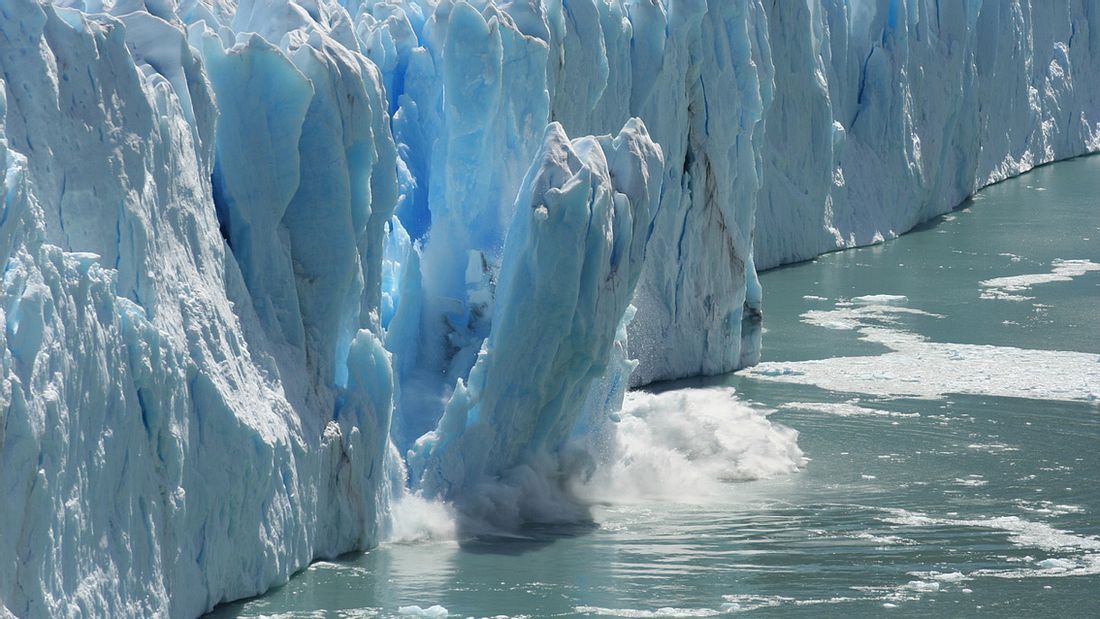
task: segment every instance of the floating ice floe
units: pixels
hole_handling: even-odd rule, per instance
[[[785,410],[793,410],[819,412],[842,417],[883,417],[906,418],[920,417],[920,413],[912,412],[901,412],[884,410],[866,407],[850,402],[829,403],[817,402],[803,402],[798,401],[781,404],[778,408]]]
[[[443,619],[449,616],[448,610],[444,607],[440,605],[432,605],[426,608],[423,608],[417,605],[411,605],[398,608],[398,616],[412,618],[437,619]]]
[[[988,299],[1019,301],[1030,300],[1035,298],[1016,293],[1026,292],[1033,286],[1047,283],[1058,282],[1066,282],[1090,272],[1100,270],[1100,264],[1084,259],[1067,260],[1057,259],[1051,263],[1052,267],[1051,272],[1010,276],[989,279],[979,282],[982,287],[981,298]],[[1019,261],[1019,257],[1014,257],[1013,262]]]
[[[951,393],[1050,400],[1091,401],[1100,390],[1100,365],[1096,354],[985,345],[934,342],[900,327],[901,318],[908,316],[941,318],[927,311],[890,304],[838,305],[833,310],[812,310],[803,314],[803,322],[824,328],[856,331],[862,340],[882,345],[891,351],[880,355],[856,356],[794,362],[765,362],[745,371],[744,375],[755,379],[811,385],[838,392],[859,393],[882,397],[939,398]],[[890,296],[893,303],[904,297]]]

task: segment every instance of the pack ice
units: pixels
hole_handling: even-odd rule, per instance
[[[1042,163],[1100,149],[1100,13],[1075,0],[937,3],[933,0],[3,0],[0,4],[0,161],[3,165],[0,310],[0,616],[197,616],[219,602],[263,592],[314,560],[372,546],[392,527],[390,504],[409,491],[471,509],[497,482],[508,481],[514,521],[539,517],[523,500],[533,478],[552,486],[569,450],[597,445],[631,385],[740,368],[758,360],[762,295],[755,270],[893,236],[953,206],[978,188]]]

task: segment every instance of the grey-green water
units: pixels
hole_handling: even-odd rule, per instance
[[[810,460],[800,472],[784,478],[728,484],[725,496],[694,505],[656,501],[596,507],[593,526],[531,528],[519,539],[389,545],[344,561],[319,563],[263,598],[219,608],[218,616],[394,616],[400,607],[441,605],[454,616],[710,616],[745,612],[765,616],[1100,616],[1100,272],[1089,266],[1100,262],[1100,157],[1062,162],[986,189],[962,209],[885,245],[837,253],[762,275],[767,298],[764,364],[759,371],[727,377],[742,401],[777,411],[769,419],[799,430],[799,445]],[[980,284],[998,277],[1053,273],[1029,282]],[[848,392],[830,390],[834,376]],[[862,295],[900,295],[855,301]]]

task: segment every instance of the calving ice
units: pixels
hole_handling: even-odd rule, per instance
[[[804,462],[791,433],[729,403],[732,435],[708,414],[687,415],[688,427],[660,417],[686,409],[712,411],[718,395],[634,399],[621,414],[626,389],[660,380],[724,373],[759,361],[763,296],[755,270],[888,238],[954,206],[978,188],[1050,161],[1100,149],[1100,14],[1079,2],[608,0],[270,0],[212,1],[6,0],[0,4],[2,163],[0,389],[0,613],[21,616],[195,616],[222,602],[262,592],[315,560],[370,546],[402,527],[410,505],[500,515],[504,525],[581,511],[601,475],[638,480],[637,469],[596,468],[650,432],[692,437],[691,427],[721,429],[710,452],[735,455],[701,464],[720,478],[743,478],[788,471]],[[695,463],[690,449],[654,438],[656,448]]]

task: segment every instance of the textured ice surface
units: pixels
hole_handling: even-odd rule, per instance
[[[1071,2],[797,2],[765,1],[775,78],[774,101],[766,114],[762,185],[756,218],[755,257],[758,268],[808,258],[830,249],[877,242],[909,230],[914,224],[951,209],[980,187],[1027,170],[1035,165],[1100,148],[1097,107],[1100,102],[1100,80],[1083,77],[1097,72],[1097,47],[1079,44],[1080,35],[1097,30],[1099,16]]]
[[[316,556],[331,556],[376,541],[384,494],[384,464],[391,406],[390,361],[371,318],[378,297],[368,292],[373,270],[363,249],[371,240],[368,200],[341,199],[338,178],[355,175],[357,187],[373,169],[332,157],[297,137],[310,105],[328,93],[317,79],[313,88],[278,51],[254,37],[228,52],[228,65],[214,68],[216,39],[192,39],[212,57],[206,68],[175,17],[136,12],[114,19],[18,0],[0,10],[0,61],[6,80],[3,116],[5,192],[1,243],[5,268],[0,306],[4,319],[0,363],[3,372],[0,483],[8,506],[0,512],[0,602],[20,616],[193,616],[226,599],[249,595],[286,579]],[[229,91],[214,104],[222,68],[230,85],[250,80],[262,100],[265,79],[280,96],[268,114],[243,100],[259,129],[246,125]],[[297,205],[345,213],[346,220],[332,223],[345,237],[315,227],[279,225]],[[336,141],[378,146],[350,109],[346,125],[326,111],[315,118],[336,128]],[[365,61],[356,61],[364,72],[343,74],[377,109],[383,99]],[[328,253],[319,279],[293,251],[309,246]],[[323,166],[330,176],[304,181],[290,173],[300,162]],[[217,164],[228,153],[252,172]],[[232,57],[252,66],[242,73]],[[374,210],[386,218],[383,200]]]
[[[530,1],[335,0],[8,0],[0,6],[2,166],[0,392],[0,611],[33,616],[188,616],[283,581],[310,561],[404,535],[388,511],[439,496],[466,502],[486,483],[513,505],[555,495],[549,474],[599,445],[628,384],[732,370],[758,360],[762,295],[755,269],[889,237],[951,207],[977,188],[1043,162],[1100,148],[1098,13],[1075,1],[1046,2],[607,0]],[[940,370],[1036,361],[1032,351],[932,345],[888,329],[892,346],[921,346]],[[1084,384],[1056,397],[1096,397],[1095,363],[1046,352],[1057,372],[1077,372]],[[1001,390],[1053,393],[1042,372],[1031,372]],[[855,390],[896,389],[900,382],[867,378],[845,374]],[[858,308],[821,318],[853,329],[867,319]],[[744,432],[776,437],[757,416],[741,414]],[[427,509],[430,529],[446,536],[447,514]],[[931,390],[967,388],[982,381],[973,373]],[[798,449],[789,435],[774,444],[795,463]],[[793,377],[802,367],[761,370]]]

